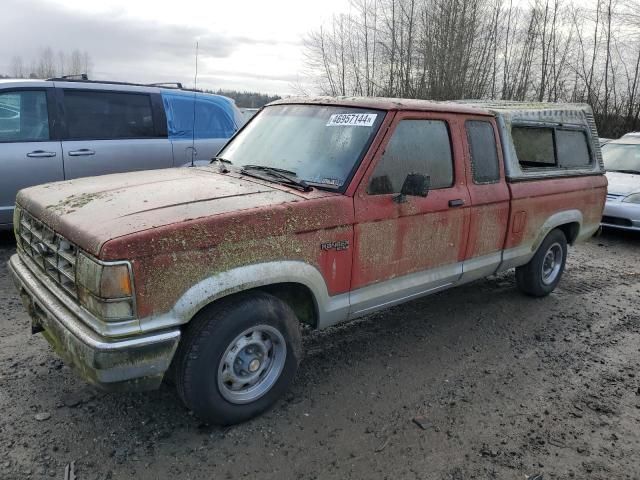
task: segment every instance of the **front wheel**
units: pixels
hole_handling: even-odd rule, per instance
[[[530,262],[523,266],[516,268],[516,282],[519,289],[526,294],[537,297],[542,297],[551,293],[557,286],[561,278],[566,263],[567,253],[567,242],[565,234],[561,230],[555,229],[550,232],[544,240]]]
[[[289,306],[274,296],[260,292],[254,292],[214,304],[200,312],[186,330],[176,357],[176,386],[183,401],[200,418],[206,422],[223,425],[235,424],[250,419],[272,406],[291,384],[301,358],[302,346],[299,324],[295,315]]]

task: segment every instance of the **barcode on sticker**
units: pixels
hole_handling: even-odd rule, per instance
[[[371,127],[374,123],[377,117],[377,114],[333,114],[330,118],[326,125],[327,126],[356,126]]]

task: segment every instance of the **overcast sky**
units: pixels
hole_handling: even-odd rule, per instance
[[[1,0],[0,29],[0,73],[9,73],[12,56],[20,55],[26,63],[46,47],[67,52],[78,49],[88,52],[93,61],[92,78],[141,82],[178,81],[193,85],[195,44],[198,40],[200,47],[198,84],[205,88],[229,88],[281,94],[295,93],[294,84],[305,82],[303,44],[304,36],[336,13],[348,10],[348,0],[324,0],[311,2],[304,0],[152,0]]]

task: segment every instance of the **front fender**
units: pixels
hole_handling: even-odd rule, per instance
[[[303,285],[311,291],[317,308],[319,326],[334,324],[347,316],[349,307],[349,294],[344,294],[330,297],[323,277],[317,268],[302,261],[276,261],[243,266],[216,274],[197,283],[188,289],[178,300],[169,312],[141,319],[140,326],[144,333],[187,323],[205,306],[226,296],[259,287],[284,283],[293,283]]]

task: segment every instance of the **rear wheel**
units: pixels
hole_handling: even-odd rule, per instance
[[[214,304],[200,312],[194,319],[185,333],[176,356],[175,377],[178,392],[183,401],[202,420],[212,423],[226,425],[242,422],[256,416],[272,406],[291,384],[301,358],[302,348],[300,329],[296,316],[289,306],[274,296],[259,292],[240,296]]]
[[[546,296],[554,290],[560,281],[566,263],[567,253],[567,242],[565,234],[560,230],[556,229],[551,231],[543,241],[535,255],[526,265],[516,268],[516,282],[519,289],[529,295],[539,297]]]

